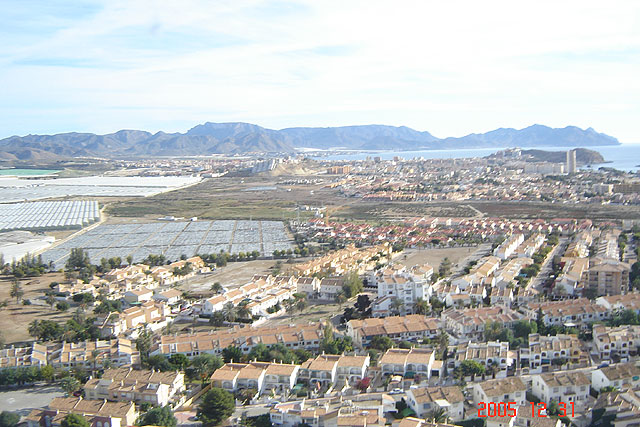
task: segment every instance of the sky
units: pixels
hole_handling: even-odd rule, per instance
[[[424,0],[303,0],[299,1],[219,0],[144,1],[33,0],[2,0],[0,35],[0,136],[70,132],[110,133],[122,129],[182,132],[202,122],[244,121],[275,129],[298,126],[335,126],[365,124],[404,125],[442,137],[458,136],[505,127],[522,128],[536,123],[554,127],[573,125],[610,134],[624,143],[640,143],[640,3],[636,0],[603,1],[579,0],[496,1]]]

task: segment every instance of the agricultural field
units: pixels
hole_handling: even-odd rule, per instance
[[[22,230],[45,231],[69,228],[80,228],[100,220],[98,201],[46,201],[43,202],[0,204],[0,231],[11,230]]]
[[[100,225],[95,228],[70,239],[41,254],[45,262],[53,262],[58,269],[64,266],[72,248],[82,248],[86,250],[92,262],[96,265],[103,258],[121,257],[123,260],[131,254],[134,262],[139,262],[151,255],[163,255],[170,261],[179,259],[182,255],[191,256],[198,254],[218,253],[222,251],[233,254],[256,251],[266,256],[271,255],[274,250],[293,249],[293,244],[282,222],[274,221],[217,220],[219,221],[191,221],[115,224]]]

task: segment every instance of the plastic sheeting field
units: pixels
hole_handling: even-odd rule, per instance
[[[282,222],[273,221],[220,220],[219,221],[167,222],[136,224],[120,224],[100,225],[43,253],[42,257],[45,262],[53,261],[57,268],[63,267],[72,248],[82,248],[87,251],[92,262],[96,265],[103,258],[121,257],[123,260],[131,254],[134,262],[139,262],[151,255],[163,255],[170,261],[179,259],[181,255],[192,256],[196,254],[218,253],[222,251],[233,254],[256,251],[267,257],[277,250],[293,249],[293,242],[289,237]]]
[[[0,204],[0,231],[9,230],[31,230],[40,231],[83,227],[99,220],[100,216],[98,201],[53,201],[49,202],[17,203],[13,204]]]

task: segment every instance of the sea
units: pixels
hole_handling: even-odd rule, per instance
[[[353,153],[352,151],[342,153],[333,151],[331,155],[313,157],[320,160],[363,160],[369,157],[380,157],[386,160],[392,159],[396,156],[405,159],[421,158],[430,159],[461,158],[484,157],[505,149],[505,148],[487,148],[456,150],[431,150],[409,151],[370,151]],[[598,152],[604,157],[606,163],[591,166],[592,170],[601,167],[607,167],[625,171],[629,171],[634,172],[640,170],[640,143],[636,144],[623,144],[615,146],[597,146],[583,147]],[[566,151],[577,147],[520,147],[523,149],[537,149],[547,151]]]
[[[19,169],[0,169],[0,176],[17,176],[21,177],[38,176],[52,175],[61,171],[59,170],[55,170],[33,169]]]

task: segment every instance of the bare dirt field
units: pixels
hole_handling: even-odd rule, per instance
[[[179,287],[181,289],[196,292],[208,291],[213,283],[218,282],[225,288],[234,288],[242,285],[250,281],[253,276],[259,274],[268,274],[277,261],[274,260],[257,260],[251,261],[229,263],[225,266],[213,272],[204,275],[200,275],[182,282]]]
[[[40,277],[21,280],[20,284],[24,293],[23,300],[30,300],[33,304],[26,306],[21,303],[16,303],[16,299],[10,297],[11,281],[4,277],[0,281],[0,301],[8,301],[8,306],[0,310],[0,332],[7,344],[24,342],[34,340],[28,333],[28,327],[30,322],[35,319],[46,320],[52,320],[63,323],[72,317],[74,309],[72,308],[65,312],[61,312],[47,305],[42,298],[45,291],[50,289],[49,284],[54,281],[61,281],[64,277],[62,273],[50,273]]]
[[[473,254],[478,249],[474,245],[473,247],[469,247],[433,249],[408,249],[393,260],[404,265],[411,266],[421,264],[428,264],[436,270],[444,258],[447,256],[453,265]]]
[[[288,313],[270,320],[264,324],[271,326],[286,325],[293,323],[300,323],[317,322],[324,319],[327,320],[338,314],[342,314],[345,308],[349,306],[352,306],[354,301],[345,302],[342,306],[336,303],[319,303],[315,301],[311,301],[308,307],[302,312]]]

